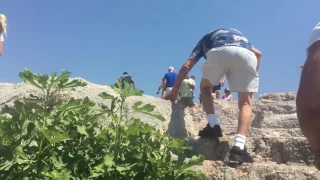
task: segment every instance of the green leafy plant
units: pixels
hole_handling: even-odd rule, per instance
[[[191,147],[184,147],[186,140],[182,138],[176,139],[162,133],[154,127],[144,123],[138,119],[130,117],[124,113],[125,100],[130,96],[141,96],[143,91],[132,88],[127,82],[123,90],[110,85],[118,95],[114,96],[103,92],[99,96],[110,104],[110,106],[102,106],[100,110],[89,98],[79,99],[70,98],[66,102],[52,97],[59,92],[66,90],[86,86],[84,82],[69,79],[70,73],[64,72],[59,76],[54,72],[51,76],[32,73],[28,68],[19,75],[25,82],[38,88],[42,93],[42,97],[34,96],[23,101],[16,101],[13,110],[10,114],[1,114],[0,119],[0,179],[55,179],[59,180],[70,179],[78,180],[83,179],[102,179],[129,180],[154,179],[158,180],[201,179],[205,176],[201,173],[192,169],[194,165],[201,165],[203,161],[203,156],[194,156],[187,162],[183,152]],[[138,113],[145,114],[163,121],[166,120],[160,115],[152,113],[155,106],[148,104],[144,105],[140,102],[136,102],[132,108]],[[31,102],[39,104],[36,108],[28,109],[26,104]],[[101,120],[109,121],[106,126],[101,126]],[[172,158],[171,152],[177,152],[177,159]],[[109,119],[104,119],[102,115],[107,115]]]

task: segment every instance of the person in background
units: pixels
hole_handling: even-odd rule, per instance
[[[6,32],[6,16],[4,14],[0,14],[0,56],[2,55],[3,51],[3,47],[4,37],[2,36],[7,35]]]
[[[224,85],[225,79],[221,80],[223,81],[220,81],[218,85],[214,85],[212,91],[212,97],[215,99],[220,99],[221,93],[221,87],[225,86]]]
[[[202,77],[200,85],[202,103],[207,114],[208,122],[207,126],[199,132],[199,136],[203,138],[223,137],[222,132],[216,117],[214,105],[212,98],[212,91],[213,85],[218,84],[221,78],[226,74],[231,91],[238,92],[238,104],[239,112],[237,134],[235,135],[233,147],[230,149],[229,161],[241,163],[246,162],[253,163],[253,159],[247,151],[245,147],[247,133],[251,124],[252,118],[253,94],[258,91],[259,79],[258,71],[262,55],[260,51],[253,47],[246,37],[239,31],[233,28],[218,28],[204,35],[192,51],[192,52],[180,69],[177,79],[171,92],[165,95],[162,99],[168,99],[174,102],[178,95],[181,84],[185,77],[192,69],[199,60],[203,57],[208,61],[202,66]]]
[[[156,94],[159,94],[160,92],[161,89],[161,93],[160,97],[162,97],[164,93],[165,84],[164,83],[164,78],[162,79],[157,92]]]
[[[190,81],[194,81],[191,83],[195,85],[196,84],[195,81],[195,76],[193,74],[190,78]],[[194,99],[194,91],[195,90],[191,89],[192,96]]]
[[[224,89],[224,91],[225,95],[221,96],[223,97],[221,98],[230,102],[232,101],[232,95],[229,89],[230,88],[228,88]]]
[[[133,85],[134,90],[136,88],[136,84],[132,77],[132,76],[129,75],[128,72],[124,72],[122,77],[121,75],[121,77],[116,80],[119,81],[121,85],[121,88],[124,89],[124,82],[126,82],[130,84],[132,87]],[[118,87],[117,83],[115,83],[115,86]]]
[[[163,95],[167,94],[171,91],[173,86],[174,86],[176,80],[177,74],[178,73],[174,72],[174,69],[171,65],[168,69],[168,72],[164,75],[163,82],[164,86],[165,84],[164,91]]]
[[[194,80],[188,77],[190,76],[186,75],[184,80],[182,82],[180,88],[180,96],[181,104],[185,107],[193,107],[194,105],[192,91],[190,91],[195,89],[195,87]]]

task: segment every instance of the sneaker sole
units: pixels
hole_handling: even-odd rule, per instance
[[[210,135],[212,136],[208,135],[200,135],[200,133],[197,135],[203,138],[219,138],[224,136],[214,136]]]
[[[242,164],[243,162],[250,163],[254,163],[252,162],[246,161],[240,156],[235,154],[231,154],[229,157],[229,161],[237,162]]]
[[[223,134],[217,136],[211,135],[199,135],[201,134],[199,131],[198,136],[205,138],[218,138],[223,137]]]

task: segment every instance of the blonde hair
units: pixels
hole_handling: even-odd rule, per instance
[[[2,33],[6,35],[7,35],[6,32],[6,16],[4,14],[0,14],[0,27],[1,25],[0,29],[0,33]]]

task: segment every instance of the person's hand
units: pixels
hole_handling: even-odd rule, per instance
[[[177,88],[173,88],[170,92],[162,97],[162,99],[169,100],[173,102],[176,100],[179,93],[179,90]]]
[[[156,94],[159,94],[161,92],[157,91]]]

